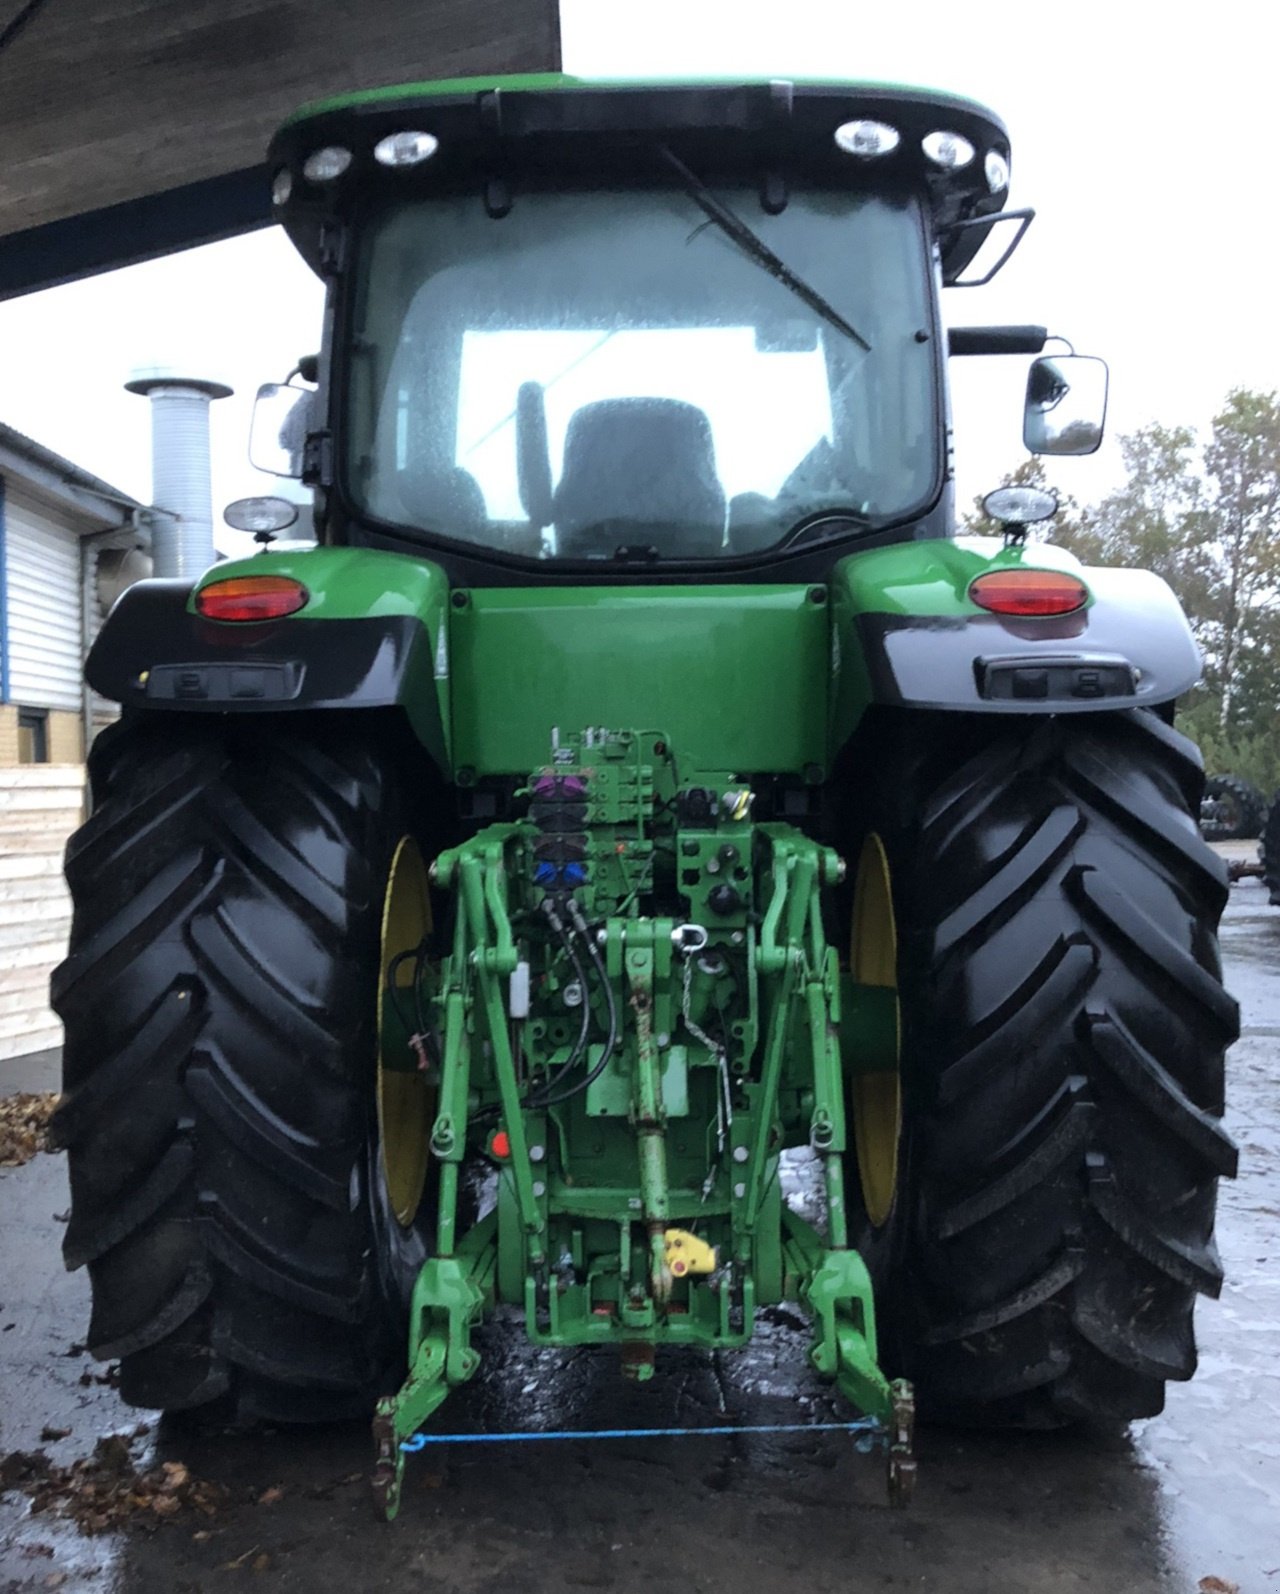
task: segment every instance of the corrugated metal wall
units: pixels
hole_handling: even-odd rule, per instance
[[[78,711],[82,705],[81,595],[78,539],[70,520],[25,494],[17,484],[9,480],[5,506],[5,550],[10,701],[25,706]]]

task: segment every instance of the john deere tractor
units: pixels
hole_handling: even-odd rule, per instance
[[[53,996],[67,1027],[63,1135],[74,1185],[65,1256],[91,1272],[93,1352],[118,1359],[123,1396],[142,1406],[284,1422],[374,1415],[380,1509],[394,1514],[405,1445],[479,1365],[472,1331],[494,1307],[514,1308],[536,1345],[611,1347],[625,1376],[645,1380],[666,1347],[743,1347],[762,1308],[791,1298],[812,1318],[812,1366],[886,1433],[896,1494],[909,1490],[911,1415],[1029,1427],[1148,1416],[1194,1367],[1193,1300],[1222,1282],[1212,1235],[1216,1182],[1237,1160],[1222,1126],[1224,1050],[1238,1028],[1215,948],[1226,877],[1197,833],[1202,767],[1172,717],[1200,662],[1176,600],[1152,573],[1084,567],[1027,531],[1054,503],[1024,488],[990,500],[1002,536],[954,537],[948,358],[1040,353],[1043,327],[943,327],[942,290],[989,278],[1032,215],[1005,209],[1011,154],[1001,121],[968,100],[904,88],[833,82],[597,84],[556,76],[413,84],[313,105],[284,126],[269,153],[278,218],[328,290],[322,353],[261,398],[259,438],[314,488],[318,547],[271,547],[291,511],[272,499],[237,506],[263,550],[187,581],[142,581],[121,598],[93,649],[87,677],[124,712],[92,749],[93,814],[67,851],[75,929]],[[1065,352],[1030,366],[1025,440],[1048,454],[1089,453],[1101,438],[1105,367]],[[780,1158],[814,1163],[822,1210],[792,1211],[780,1190]]]

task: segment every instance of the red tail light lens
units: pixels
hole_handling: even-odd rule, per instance
[[[1026,617],[1063,615],[1079,609],[1088,600],[1088,590],[1081,580],[1067,573],[1045,570],[1015,568],[985,572],[973,580],[968,589],[968,597],[980,607],[996,614]]]
[[[279,618],[296,612],[308,602],[309,594],[305,586],[291,578],[280,576],[230,578],[210,583],[198,592],[195,601],[197,612],[208,618],[221,621],[261,621]]]

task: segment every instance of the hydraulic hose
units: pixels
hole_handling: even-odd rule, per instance
[[[606,1039],[599,1059],[583,1078],[572,1086],[553,1095],[543,1095],[535,1105],[542,1107],[557,1104],[569,1099],[588,1088],[605,1071],[617,1046],[619,1027],[616,999],[598,946],[591,933],[577,901],[571,897],[567,901],[567,907],[575,931],[586,946],[604,998],[608,1017]],[[567,1071],[563,1069],[557,1074],[557,1081]],[[584,987],[584,1009],[588,1006]]]
[[[582,993],[580,1030],[568,1058],[540,1091],[532,1093],[523,1104],[528,1108],[539,1109],[565,1097],[550,1096],[582,1058],[587,1048],[591,1017],[587,975],[572,934],[558,911],[552,897],[543,898],[541,906],[550,926],[562,945]]]

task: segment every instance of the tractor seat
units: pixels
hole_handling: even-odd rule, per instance
[[[476,478],[462,468],[446,468],[431,469],[416,465],[401,471],[397,484],[400,499],[412,523],[430,531],[472,538],[478,538],[488,519],[484,497]]]
[[[653,547],[660,556],[698,558],[722,554],[727,500],[717,474],[711,428],[706,414],[694,405],[667,398],[632,398],[598,401],[581,407],[571,417],[566,435],[562,474],[552,502],[558,555],[569,558],[612,557],[619,547]]]

